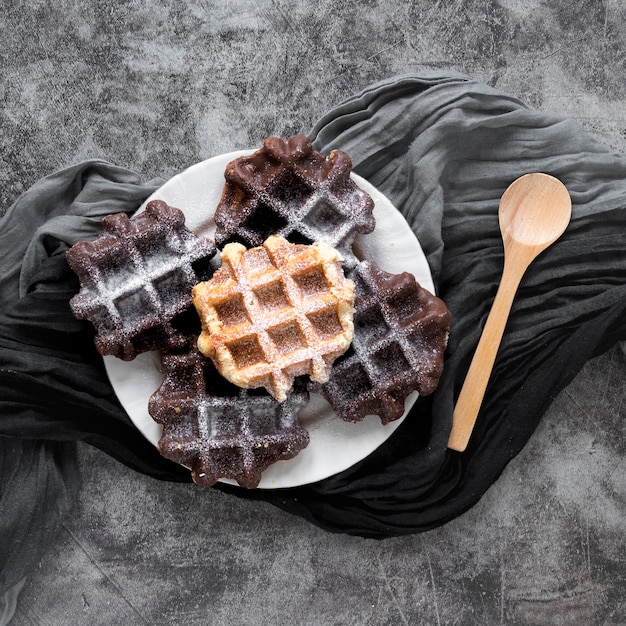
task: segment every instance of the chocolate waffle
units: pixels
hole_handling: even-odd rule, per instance
[[[347,421],[359,421],[368,415],[378,415],[383,425],[402,416],[406,397],[416,389],[422,396],[432,393],[437,386],[443,367],[443,357],[449,330],[450,314],[443,301],[422,288],[410,273],[390,274],[377,267],[373,262],[365,261],[358,265],[350,275],[355,284],[354,336],[351,348],[335,362],[328,383],[316,389],[324,394],[338,416]]]
[[[240,157],[227,165],[225,173],[226,183],[215,214],[217,228],[215,237],[218,247],[235,240],[249,247],[259,246],[271,235],[279,235],[294,243],[325,242],[339,251],[344,258],[346,267],[353,267],[357,261],[352,251],[352,244],[357,233],[369,233],[374,229],[375,221],[372,213],[374,205],[372,198],[355,184],[350,177],[352,162],[345,152],[335,150],[326,156],[312,148],[311,142],[305,135],[297,135],[288,140],[271,137],[265,140],[262,148],[249,156]]]
[[[252,488],[258,486],[262,472],[275,462],[292,458],[308,445],[309,435],[297,422],[297,414],[309,399],[304,381],[297,381],[284,403],[279,403],[263,390],[247,390],[234,386],[219,375],[210,359],[200,354],[193,344],[186,353],[164,355],[162,361],[164,381],[149,400],[149,414],[164,427],[158,444],[161,455],[191,469],[193,481],[204,486],[211,486],[220,478],[235,479],[241,487]]]
[[[312,245],[292,244],[281,237],[271,236],[261,246],[248,249],[238,243],[227,244],[222,251],[222,264],[210,280],[193,287],[193,300],[201,320],[203,330],[197,343],[201,352],[211,357],[220,373],[237,386],[249,388],[264,387],[278,400],[283,402],[295,376],[309,375],[313,381],[326,382],[333,361],[349,347],[353,332],[352,320],[355,285],[344,276],[337,251],[325,244],[319,242]]]
[[[161,201],[156,200],[149,203],[144,211],[130,218],[124,213],[109,215],[102,219],[103,231],[94,241],[77,243],[67,253],[68,263],[80,280],[80,291],[69,302],[76,318],[89,320],[96,329],[95,346],[102,355],[113,355],[124,360],[131,360],[139,353],[156,349],[171,349],[180,347],[186,343],[185,331],[181,326],[186,311],[192,311],[191,289],[195,284],[210,277],[209,259],[216,253],[215,245],[209,240],[197,237],[185,227],[183,213]]]

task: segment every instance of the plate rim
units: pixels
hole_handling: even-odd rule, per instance
[[[135,413],[133,402],[124,394],[119,393],[126,383],[121,373],[129,368],[137,367],[138,379],[142,377],[143,369],[152,370],[157,369],[160,376],[160,356],[158,352],[148,352],[139,355],[131,362],[121,361],[112,356],[103,357],[106,371],[117,398],[135,426],[147,440],[158,448],[158,439],[161,427],[149,415],[146,402],[143,412],[140,407]],[[296,466],[305,451],[315,444],[313,436],[310,445],[292,459],[275,463],[264,472],[257,489],[271,489],[292,488],[318,482],[347,470],[370,455],[389,439],[404,420],[419,396],[416,391],[406,398],[404,414],[398,419],[383,426],[377,416],[368,416],[364,419],[373,422],[372,428],[378,430],[378,425],[385,435],[362,456],[354,457],[325,473],[320,472],[308,479],[295,481],[280,480],[272,476],[289,464]],[[412,252],[416,257],[422,273],[416,278],[423,287],[435,294],[434,286],[429,264],[417,237],[401,213],[386,196],[368,181],[352,171],[351,177],[359,187],[371,195],[375,203],[375,211],[380,207],[391,208],[404,223],[401,228],[406,227],[406,237],[410,231],[415,248]],[[218,163],[224,165],[237,158],[251,154],[257,149],[246,149],[227,152],[200,161],[186,168],[166,181],[141,204],[136,213],[141,212],[151,200],[164,199],[167,203],[168,189]],[[231,479],[219,478],[220,483],[237,486],[237,482]],[[208,211],[213,213],[204,222],[212,221],[215,207],[209,207]],[[378,229],[380,234],[381,226],[378,219],[373,233]],[[195,228],[194,232],[207,236],[203,230]],[[136,416],[148,414],[148,422]],[[348,425],[358,428],[363,422]],[[185,213],[185,206],[176,206],[181,210]],[[334,413],[331,409],[335,420],[341,421]],[[220,185],[219,181],[214,184]]]

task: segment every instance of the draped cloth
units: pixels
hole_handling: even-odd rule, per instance
[[[522,101],[459,74],[429,74],[398,77],[373,85],[325,114],[309,133],[316,148],[326,152],[336,148],[349,152],[357,173],[376,185],[404,215],[427,255],[437,292],[451,310],[452,323],[443,376],[435,394],[419,399],[399,429],[379,449],[347,471],[312,485],[282,490],[245,490],[224,485],[217,487],[240,497],[265,500],[331,531],[378,538],[419,532],[445,523],[473,505],[523,447],[556,394],[574,378],[586,361],[626,338],[626,159],[609,151],[570,120],[528,108]],[[81,440],[99,448],[133,469],[164,480],[189,481],[189,471],[162,458],[133,425],[117,399],[93,345],[90,325],[73,319],[68,302],[79,286],[65,260],[65,250],[77,241],[96,237],[102,215],[123,211],[132,214],[163,181],[143,181],[139,175],[106,162],[88,160],[38,181],[10,207],[0,222],[0,532],[0,595],[18,584],[38,560],[70,508],[79,482],[74,443]],[[549,173],[566,184],[573,201],[572,221],[564,235],[535,261],[522,280],[471,442],[463,454],[446,449],[453,408],[497,288],[504,263],[497,214],[499,198],[513,179],[534,171]]]

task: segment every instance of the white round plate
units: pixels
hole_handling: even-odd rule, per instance
[[[324,399],[313,395],[311,401],[300,414],[301,423],[310,433],[310,444],[293,459],[276,463],[264,472],[259,488],[287,488],[315,482],[345,470],[366,457],[381,445],[397,428],[418,397],[416,392],[406,399],[404,416],[400,419],[383,426],[378,417],[369,416],[359,423],[349,423],[338,418]],[[386,197],[364,179],[353,174],[353,178],[358,185],[371,195],[375,203],[376,228],[372,233],[357,238],[354,249],[359,258],[372,260],[382,269],[392,273],[411,272],[422,286],[435,293],[428,263],[417,239],[402,216]],[[222,193],[225,167],[233,159],[253,152],[249,150],[220,155],[194,165],[168,181],[145,201],[142,210],[150,200],[160,199],[185,212],[187,226],[197,234],[212,238],[215,232],[214,212]],[[148,412],[148,400],[162,382],[160,353],[150,351],[129,362],[109,356],[104,358],[107,373],[120,402],[138,429],[156,446],[160,437],[161,426],[152,420]],[[237,484],[226,479],[222,482]]]

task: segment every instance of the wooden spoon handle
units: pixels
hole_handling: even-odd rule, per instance
[[[466,449],[469,440],[479,411],[506,325],[512,304],[517,288],[526,268],[520,264],[510,263],[505,260],[503,275],[492,306],[462,388],[453,413],[453,423],[448,444],[448,448],[462,452]]]

